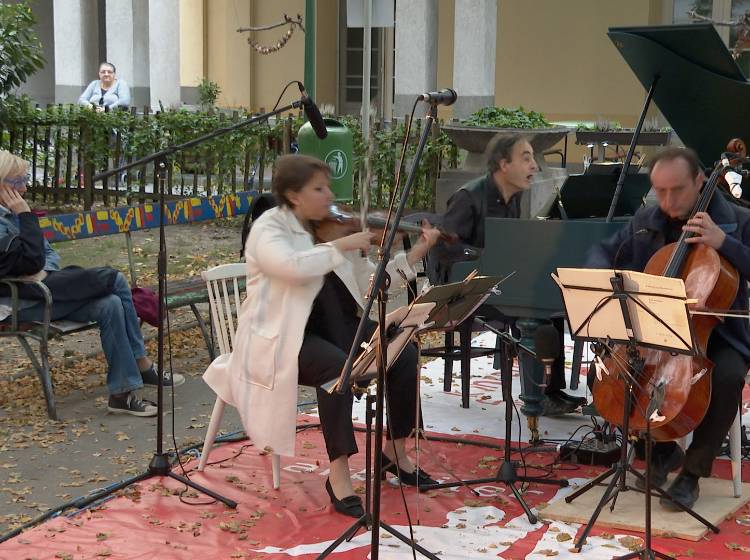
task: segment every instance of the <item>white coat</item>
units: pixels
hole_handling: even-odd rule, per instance
[[[238,409],[246,432],[258,449],[270,448],[279,455],[294,456],[295,445],[298,375],[298,356],[304,336],[305,327],[315,299],[323,284],[325,274],[334,270],[361,307],[374,268],[374,264],[354,251],[344,254],[330,244],[315,244],[312,237],[299,222],[291,210],[285,207],[278,207],[267,211],[254,223],[246,243],[245,256],[247,264],[247,297],[241,309],[232,353],[216,357],[202,377],[222,400]],[[400,277],[399,269],[410,279],[416,275],[402,251],[388,265],[388,272],[394,280]]]

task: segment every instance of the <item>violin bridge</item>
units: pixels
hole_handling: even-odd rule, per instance
[[[703,369],[693,376],[691,380],[691,385],[693,385],[703,377],[707,372],[707,368],[703,368]]]

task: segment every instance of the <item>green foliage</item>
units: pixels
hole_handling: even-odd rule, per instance
[[[595,131],[599,132],[612,131],[622,130],[622,127],[620,123],[616,121],[596,121],[594,124],[578,123],[575,130],[582,131]]]
[[[199,102],[202,107],[206,108],[215,106],[218,96],[221,92],[221,88],[217,83],[212,81],[205,77],[203,77],[200,83],[197,87],[199,95]]]
[[[135,115],[125,111],[98,112],[79,106],[53,106],[46,109],[35,108],[27,97],[11,97],[0,108],[0,122],[7,123],[0,144],[28,160],[32,159],[36,142],[37,168],[47,167],[50,172],[50,186],[65,185],[66,175],[75,176],[79,154],[99,172],[145,156],[170,146],[184,143],[249,117],[245,112],[232,116],[216,111],[192,112],[185,110],[167,110],[154,115]],[[271,124],[241,127],[190,149],[176,152],[173,157],[173,184],[181,186],[180,193],[188,195],[200,194],[191,188],[199,176],[211,194],[243,189],[243,172],[248,167],[271,166],[283,149],[284,130],[287,120],[282,118]],[[371,206],[385,206],[392,192],[406,126],[401,122],[394,126],[378,128],[373,132]],[[458,150],[445,134],[432,134],[424,150],[409,203],[410,208],[429,209],[434,205],[434,187],[440,167],[457,166]],[[359,119],[346,116],[339,118],[352,131],[355,181],[364,179],[363,167],[366,146],[362,137]],[[422,121],[415,121],[410,138],[402,184],[415,153]],[[131,195],[153,180],[152,168],[131,174]],[[293,142],[303,122],[302,116],[291,117],[291,137]],[[73,173],[66,173],[65,157],[70,147],[72,154]],[[54,180],[55,154],[63,158]],[[356,184],[354,203],[358,203],[359,184]]]
[[[22,84],[32,74],[43,67],[45,62],[42,53],[42,46],[33,28],[35,21],[32,11],[27,2],[23,1],[16,4],[0,3],[0,97],[3,97]]]
[[[473,113],[460,123],[467,126],[493,128],[518,128],[523,129],[546,128],[551,126],[542,113],[531,111],[525,111],[523,107],[511,109],[496,107],[485,107]]]
[[[371,153],[372,183],[370,187],[370,205],[374,207],[386,207],[393,192],[402,144],[407,129],[403,121],[394,126],[376,128],[370,132],[374,144]],[[435,200],[434,185],[440,168],[448,166],[456,167],[458,163],[458,149],[446,134],[442,132],[428,140],[419,163],[408,206],[414,209],[432,209]],[[366,146],[363,138],[359,119],[349,116],[338,117],[353,133],[354,170],[362,170],[361,175],[355,172],[354,204],[359,205],[360,181],[365,179],[364,167]],[[408,171],[415,154],[422,121],[417,121],[410,132],[410,140],[405,157],[405,167],[402,171],[401,186],[405,184]]]

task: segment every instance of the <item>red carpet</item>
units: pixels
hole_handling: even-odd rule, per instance
[[[162,559],[225,558],[313,558],[354,521],[332,511],[324,486],[327,462],[322,436],[316,428],[298,434],[299,457],[292,461],[282,459],[282,486],[277,492],[271,488],[270,457],[260,455],[248,442],[225,445],[213,452],[211,461],[227,460],[207,468],[206,473],[189,473],[195,481],[239,502],[236,512],[192,492],[179,499],[183,486],[170,479],[153,478],[134,486],[96,508],[68,517],[54,519],[0,545],[0,559],[158,558]],[[491,484],[475,488],[481,495],[476,497],[466,488],[436,491],[420,495],[412,488],[405,488],[405,499],[419,543],[442,558],[610,558],[627,552],[643,535],[610,534],[596,528],[581,554],[569,552],[578,526],[559,523],[530,525],[509,489]],[[676,557],[703,559],[750,557],[750,512],[747,507],[721,524],[721,533],[698,543],[669,539],[654,539],[654,548]],[[499,465],[500,451],[466,444],[432,442],[422,445],[421,465],[436,478],[450,479],[449,470],[464,478],[492,476]],[[406,510],[399,489],[386,483],[382,493],[383,520],[408,534]],[[332,558],[357,559],[369,557],[370,534],[361,532],[353,541],[338,548]],[[380,558],[411,558],[411,551],[390,535],[381,537]],[[524,496],[532,507],[552,499],[560,489],[550,485],[532,485]],[[592,477],[599,469],[563,466],[553,471],[553,476],[572,480]],[[529,475],[544,475],[540,468],[554,460],[554,453],[536,453],[525,456]],[[359,433],[360,453],[351,459],[354,468],[364,468],[364,435]],[[729,461],[717,461],[716,471],[723,478],[729,478]],[[189,472],[198,462],[190,461],[185,467]],[[300,416],[302,423],[316,420]]]

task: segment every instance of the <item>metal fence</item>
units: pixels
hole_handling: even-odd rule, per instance
[[[76,205],[90,210],[96,200],[109,206],[154,200],[157,181],[153,165],[138,166],[93,184],[91,178],[94,174],[128,164],[167,146],[190,140],[213,130],[236,123],[247,117],[237,112],[189,113],[185,111],[152,112],[149,108],[100,114],[72,105],[34,108],[4,116],[0,121],[0,146],[28,160],[32,166],[29,192],[32,200],[51,206]],[[288,116],[265,126],[241,128],[235,132],[175,154],[167,174],[166,188],[167,198],[223,194],[246,190],[264,191],[269,168],[278,155],[294,149],[302,116]],[[372,132],[374,171],[370,190],[372,206],[384,206],[391,193],[406,122],[375,123]],[[444,158],[445,139],[440,136],[439,125],[434,128],[409,205],[413,208],[428,209],[434,205],[435,184],[442,168],[457,166],[457,157]],[[345,121],[355,136],[355,168],[362,166],[365,146],[356,120],[349,118]],[[412,129],[413,140],[419,134],[420,120]],[[354,184],[353,203],[358,204],[358,185]],[[364,180],[364,172],[355,176],[355,182]]]

